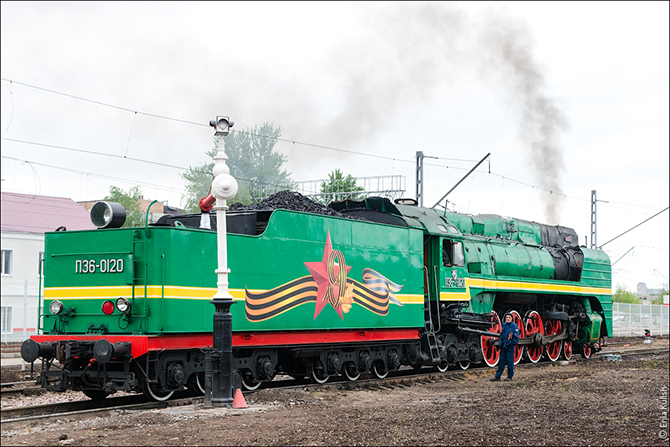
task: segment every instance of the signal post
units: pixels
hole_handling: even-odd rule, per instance
[[[213,318],[213,351],[208,359],[208,364],[212,379],[206,385],[211,386],[211,396],[206,389],[205,406],[232,406],[234,390],[232,360],[232,316],[230,312],[230,307],[234,302],[228,288],[228,275],[230,271],[227,265],[227,227],[226,222],[227,200],[232,199],[237,193],[238,185],[235,179],[230,175],[230,171],[226,163],[227,158],[224,148],[224,138],[228,133],[233,124],[227,116],[217,116],[216,121],[210,121],[210,125],[215,128],[215,135],[218,139],[218,150],[214,157],[215,163],[213,170],[214,178],[212,182],[211,194],[216,200],[215,207],[217,218],[217,236],[218,266],[216,270],[217,276],[217,291],[211,302],[215,307],[215,312]]]

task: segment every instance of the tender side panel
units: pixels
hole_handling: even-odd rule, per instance
[[[236,235],[229,238],[230,287],[248,301],[233,305],[234,329],[244,331],[267,330],[303,330],[365,328],[423,327],[422,233],[415,229],[281,211],[273,213],[265,233],[259,237]],[[342,256],[335,259],[339,268],[345,267],[347,287],[352,288],[353,302],[341,309],[341,315],[332,304],[327,302],[319,313],[313,300],[290,308],[292,299],[314,300],[322,297],[327,286],[342,282],[343,276],[336,275],[324,281],[320,291],[314,279],[314,271],[328,274],[328,254],[338,251]],[[249,296],[264,293],[269,297],[254,301],[256,308],[251,309]],[[299,278],[305,278],[303,283],[292,286]],[[378,292],[378,296],[371,298],[370,291]]]
[[[234,331],[274,331],[375,328],[423,327],[422,234],[419,230],[279,210],[273,213],[265,232],[259,236],[228,234],[229,289],[236,302],[232,309]],[[69,333],[182,333],[211,331],[214,307],[210,302],[216,291],[217,245],[216,232],[170,227],[157,227],[148,229],[106,230],[52,234],[48,247],[46,296],[63,300],[67,309],[75,309],[67,315],[47,318],[46,328]],[[94,272],[80,273],[74,271],[76,262],[87,259],[108,259],[126,255],[123,273],[102,272],[99,267]],[[133,301],[131,317],[121,315],[116,309],[110,317],[102,313],[102,303],[108,299],[115,301],[121,295]],[[317,313],[316,298],[325,299]],[[334,297],[325,294],[330,285]],[[315,275],[322,282],[321,288],[314,279]]]

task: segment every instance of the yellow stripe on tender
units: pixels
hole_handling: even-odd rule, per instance
[[[440,291],[440,301],[467,301],[471,299],[471,293],[470,288],[481,288],[491,292],[500,291],[542,292],[556,292],[576,294],[601,295],[611,295],[611,289],[575,285],[571,284],[561,284],[535,283],[515,281],[477,278],[466,278],[466,291]]]
[[[424,303],[424,299],[423,295],[413,294],[397,294],[397,293],[393,295],[402,303],[405,304],[416,304],[418,303],[423,305]]]
[[[70,300],[95,299],[115,299],[121,296],[128,297],[132,295],[132,286],[109,286],[107,287],[49,287],[44,289],[44,299]],[[217,288],[206,288],[171,286],[165,286],[163,298],[168,299],[182,299],[211,300],[216,292]],[[424,300],[422,295],[414,294],[394,294],[402,304],[423,304]],[[147,288],[147,298],[162,298],[161,286],[150,284]],[[246,296],[244,289],[228,289],[234,300],[244,301]],[[135,298],[144,298],[144,286],[135,286]],[[267,290],[250,290],[249,292],[262,293]]]
[[[104,298],[114,299],[120,296],[128,297],[132,295],[132,290],[131,286],[115,286],[117,287],[45,288],[44,295],[45,299],[106,299]],[[171,286],[167,286],[163,289],[161,286],[151,285],[147,287],[147,298],[186,299],[211,300],[216,293],[217,288],[204,288]],[[242,289],[229,289],[230,294],[232,295],[234,300],[239,300],[243,301],[245,297],[245,291]],[[135,286],[135,298],[144,298],[144,286]]]

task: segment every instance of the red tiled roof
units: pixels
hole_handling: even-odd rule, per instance
[[[68,230],[75,230],[96,229],[90,220],[89,212],[72,200],[68,198],[32,195],[6,192],[1,192],[1,231],[41,234],[52,231],[61,226],[65,226]]]

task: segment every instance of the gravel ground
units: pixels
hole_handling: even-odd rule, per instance
[[[595,359],[586,362],[519,368],[513,382],[489,382],[490,375],[467,374],[462,382],[436,382],[389,390],[372,390],[356,385],[348,389],[334,386],[316,391],[301,390],[264,390],[247,396],[248,410],[204,409],[200,406],[120,413],[105,417],[72,422],[59,421],[11,430],[2,429],[2,445],[333,445],[641,445],[667,445],[667,439],[662,439],[661,424],[667,424],[668,354],[642,359],[617,362]],[[664,386],[666,413],[662,414]]]

